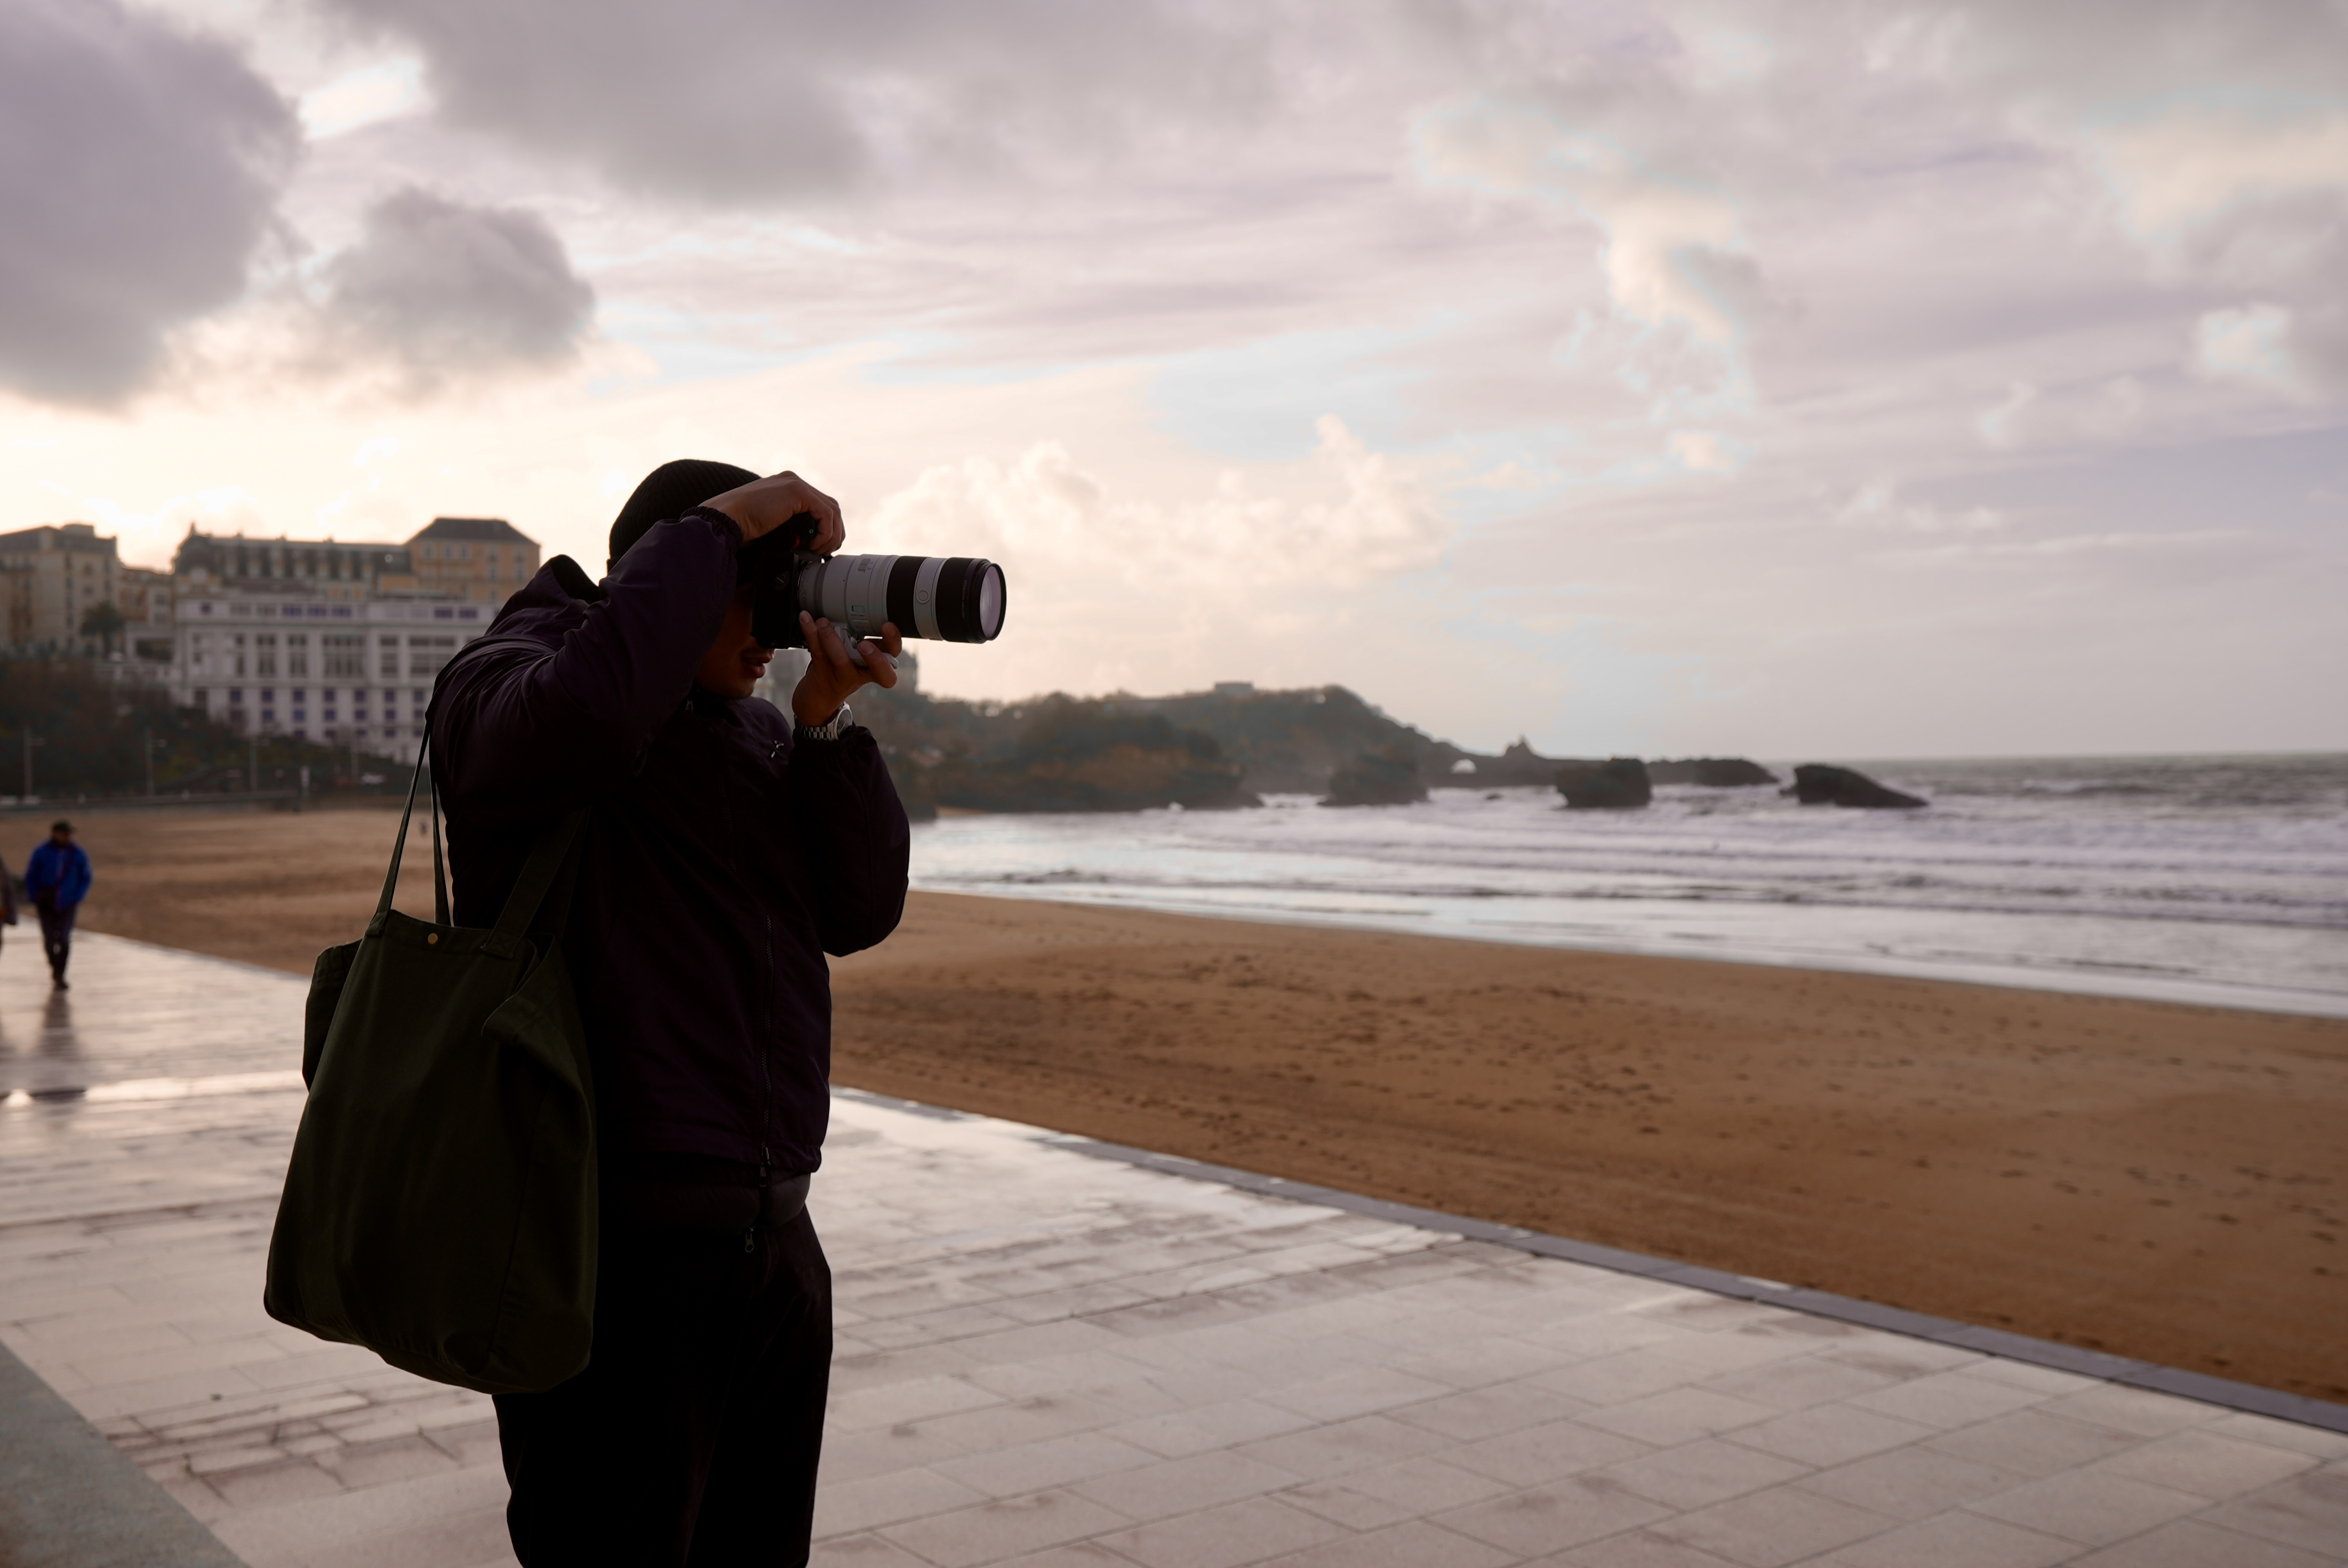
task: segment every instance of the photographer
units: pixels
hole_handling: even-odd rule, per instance
[[[772,653],[750,638],[750,589],[736,586],[743,547],[807,513],[816,518],[815,551],[836,550],[844,535],[838,505],[789,473],[763,479],[722,464],[670,463],[645,479],[613,527],[610,577],[596,585],[566,557],[550,562],[440,675],[429,712],[434,781],[447,806],[458,925],[491,925],[539,831],[582,805],[592,807],[564,940],[593,1061],[603,1211],[593,1352],[586,1371],[550,1391],[497,1398],[513,1547],[524,1565],[803,1563],[807,1559],[831,1345],[829,1270],[803,1205],[828,1122],[830,1004],[826,959],[880,942],[902,914],[909,851],[907,822],[873,737],[850,723],[845,702],[867,682],[893,685],[897,629],[863,644],[860,668],[829,622],[800,618],[814,659],[793,695],[790,721],[748,695]]]

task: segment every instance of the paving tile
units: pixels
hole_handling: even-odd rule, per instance
[[[1440,1514],[1435,1522],[1447,1529],[1526,1558],[1547,1554],[1656,1522],[1672,1512],[1668,1507],[1594,1477],[1581,1476],[1527,1489]]]
[[[1572,1476],[1632,1459],[1652,1450],[1648,1445],[1575,1421],[1560,1421],[1506,1434],[1461,1447],[1446,1455],[1447,1461],[1521,1487]]]
[[[1707,1390],[1787,1410],[1803,1409],[1869,1392],[1898,1380],[1892,1373],[1861,1368],[1819,1356],[1808,1356],[1730,1371],[1706,1379],[1700,1386]]]
[[[1979,1376],[1971,1366],[1904,1381],[1849,1398],[1847,1405],[1944,1430],[1970,1425],[2047,1401],[2049,1395],[2042,1390]]]
[[[1645,1531],[1633,1531],[1538,1560],[1538,1568],[1731,1568],[1727,1560]]]
[[[1891,1450],[1812,1474],[1797,1482],[1800,1488],[1900,1520],[1915,1520],[1940,1513],[2020,1483],[2024,1477],[1918,1445]]]
[[[1093,1543],[1082,1542],[1002,1560],[995,1568],[1133,1568],[1133,1560]]]
[[[2250,1413],[2238,1412],[2226,1415],[2201,1429],[2212,1434],[2303,1452],[2322,1460],[2348,1460],[2348,1435]]]
[[[1446,1440],[1386,1416],[1374,1415],[1320,1426],[1245,1445],[1237,1450],[1302,1477],[1320,1479],[1352,1473],[1447,1448]]]
[[[1102,1436],[1132,1444],[1165,1457],[1178,1457],[1311,1428],[1314,1423],[1307,1417],[1256,1400],[1241,1399],[1179,1409],[1122,1422],[1101,1430]]]
[[[964,1508],[987,1501],[987,1492],[925,1469],[917,1468],[835,1483],[827,1477],[818,1488],[814,1530],[818,1537],[856,1534],[910,1520]]]
[[[1469,1389],[1395,1410],[1394,1419],[1459,1441],[1469,1441],[1579,1415],[1593,1408],[1531,1382],[1509,1382]]]
[[[311,1460],[287,1459],[274,1464],[222,1471],[201,1478],[233,1509],[243,1511],[270,1508],[291,1501],[342,1494],[348,1491],[335,1476]]]
[[[953,1378],[930,1377],[850,1390],[830,1398],[827,1411],[827,1422],[844,1430],[855,1430],[896,1425],[1002,1403],[1000,1397]]]
[[[1270,1568],[1503,1568],[1519,1561],[1519,1555],[1423,1522],[1414,1522],[1306,1549],[1303,1552],[1270,1560]]]
[[[880,1533],[942,1568],[963,1568],[1095,1536],[1129,1525],[1133,1520],[1066,1491],[1054,1490],[983,1504],[891,1527]]]
[[[2233,1498],[2318,1466],[2314,1456],[2223,1436],[2207,1426],[2189,1429],[2121,1452],[2095,1464],[2093,1470],[2212,1500]]]
[[[2203,1508],[2206,1501],[2178,1491],[2129,1480],[2096,1470],[2083,1470],[2016,1486],[1968,1505],[1972,1511],[2087,1545],[2108,1544]]]
[[[1312,1496],[1303,1504],[1343,1522],[1369,1515],[1371,1507],[1395,1512],[1376,1522],[1382,1525],[1402,1518],[1425,1516],[1492,1498],[1510,1491],[1508,1483],[1430,1458],[1419,1458],[1350,1473],[1323,1481],[1307,1484]],[[1335,1500],[1338,1493],[1349,1494],[1363,1507],[1355,1508]]]
[[[1932,1437],[1933,1429],[1891,1417],[1835,1404],[1811,1408],[1738,1428],[1726,1435],[1729,1440],[1817,1468],[1832,1466]]]
[[[1067,1489],[1076,1495],[1111,1508],[1128,1519],[1148,1521],[1213,1507],[1242,1498],[1278,1491],[1299,1481],[1297,1474],[1236,1451],[1211,1451],[1176,1460],[1156,1460],[1146,1466],[1095,1477]]]
[[[1157,1464],[1165,1457],[1091,1430],[1004,1448],[994,1448],[935,1462],[934,1471],[986,1496],[1002,1497],[1066,1485],[1104,1474]]]
[[[1095,1543],[1150,1568],[1237,1568],[1349,1535],[1343,1527],[1274,1498],[1256,1497],[1234,1503],[1180,1515],[1099,1537]]]
[[[355,1489],[444,1472],[456,1467],[453,1457],[421,1435],[362,1445],[340,1444],[318,1453],[315,1462],[332,1473],[345,1488]]]
[[[1956,1431],[1930,1437],[1925,1445],[1933,1450],[2037,1477],[2063,1472],[2138,1445],[2141,1439],[2037,1409],[1992,1419]]]
[[[1825,1568],[2048,1568],[2073,1559],[2078,1548],[2074,1542],[1975,1514],[1952,1512],[1909,1523],[1813,1560]]]
[[[1688,1387],[1715,1375],[1715,1369],[1695,1367],[1667,1353],[1667,1347],[1649,1346],[1577,1363],[1535,1378],[1536,1384],[1593,1408],[1619,1404]]]
[[[816,1541],[808,1561],[809,1568],[931,1568],[922,1559],[878,1535],[861,1534]]]
[[[2217,1419],[2222,1412],[2216,1407],[2116,1384],[2098,1384],[2085,1390],[2053,1399],[2040,1407],[2045,1413],[2140,1437],[2159,1436]]]
[[[2209,1523],[2275,1542],[2348,1559],[2343,1544],[2348,1542],[2348,1468],[2335,1465],[2320,1471],[2304,1473],[2212,1509],[2204,1517]]]
[[[1788,1486],[1756,1492],[1653,1525],[1651,1533],[1706,1551],[1748,1568],[1772,1568],[1812,1557],[1891,1529],[1896,1522],[1880,1515]]]
[[[940,1436],[971,1450],[1027,1443],[1066,1434],[1093,1430],[1128,1419],[1133,1412],[1121,1408],[1115,1400],[1092,1395],[1059,1395],[996,1401],[983,1407],[933,1417],[926,1424]]]
[[[1707,1438],[1656,1451],[1590,1472],[1591,1479],[1612,1483],[1675,1510],[1689,1511],[1811,1474],[1803,1464],[1746,1447]]]
[[[2071,1559],[2075,1568],[2333,1568],[2348,1558],[2348,1543],[2335,1542],[2339,1554],[2322,1554],[2223,1529],[2198,1520],[2174,1522],[2118,1544]]]
[[[1777,1414],[1771,1407],[1695,1388],[1683,1388],[1591,1411],[1579,1419],[1585,1424],[1657,1446],[1674,1445],[1761,1422]]]
[[[1334,1421],[1430,1400],[1453,1392],[1449,1385],[1384,1368],[1364,1368],[1266,1392],[1264,1399],[1322,1421]]]

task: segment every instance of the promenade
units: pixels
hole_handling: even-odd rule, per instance
[[[1408,1224],[1145,1168],[1030,1128],[841,1095],[811,1207],[837,1271],[839,1332],[815,1561],[837,1568],[1493,1568],[1535,1563],[1610,1568],[2095,1564],[2101,1568],[2309,1568],[2348,1563],[2348,1435]],[[272,971],[93,936],[78,944],[71,993],[56,994],[21,927],[0,967],[0,1340],[253,1567],[455,1568],[508,1563],[494,1421],[486,1398],[427,1383],[269,1321],[260,1307],[261,1270],[283,1164],[299,1112],[300,981]]]

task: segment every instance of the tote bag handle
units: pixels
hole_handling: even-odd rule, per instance
[[[541,832],[494,927],[500,937],[520,939],[569,859],[569,851],[586,818],[586,809],[581,808]],[[436,924],[446,927],[453,926],[442,843],[436,780],[429,776],[430,724],[427,719],[385,883],[370,929],[376,929],[392,906],[418,787],[426,787],[432,833]]]

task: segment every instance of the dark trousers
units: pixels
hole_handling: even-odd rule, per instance
[[[36,905],[46,958],[54,976],[60,979],[64,977],[69,958],[72,933],[78,907],[77,904],[60,907],[44,898]]]
[[[496,1398],[502,1454],[512,1493],[507,1514],[513,1548],[523,1568],[796,1568],[808,1561],[831,1349],[830,1275],[819,1239],[803,1208],[785,1222],[723,1231],[607,1219],[602,1230],[594,1344],[588,1369],[550,1391]]]

